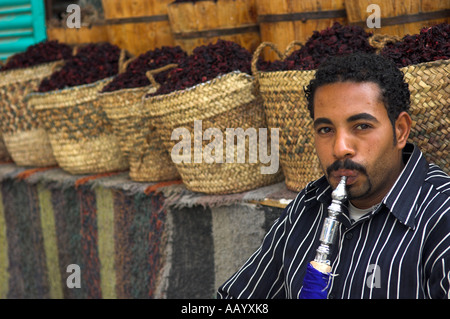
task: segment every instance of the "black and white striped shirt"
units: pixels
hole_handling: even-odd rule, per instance
[[[427,163],[419,149],[408,143],[404,150],[404,154],[407,158],[407,164],[392,188],[375,211],[364,216],[352,224],[348,218],[348,213],[342,214],[338,243],[334,249],[332,268],[333,275],[328,298],[450,298],[450,177],[435,165]],[[314,259],[324,218],[328,215],[327,208],[331,202],[331,187],[323,176],[318,180],[308,184],[286,208],[265,237],[261,246],[234,275],[219,288],[217,298],[298,298],[302,286],[307,264]]]

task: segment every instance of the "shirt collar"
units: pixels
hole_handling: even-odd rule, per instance
[[[389,192],[384,198],[382,202],[399,221],[411,228],[415,228],[415,217],[418,205],[417,204],[418,196],[424,180],[426,176],[428,168],[428,164],[418,147],[408,142],[403,150],[403,155],[406,165]],[[305,189],[306,195],[310,194],[315,195],[317,200],[327,205],[331,204],[331,195],[332,189],[324,175],[321,178],[307,185]]]
[[[428,164],[425,158],[417,146],[408,143],[403,150],[403,155],[407,162],[402,172],[389,192],[385,197],[382,202],[392,213],[401,222],[411,228],[415,228],[415,218],[418,207],[417,202],[422,186],[428,171]]]

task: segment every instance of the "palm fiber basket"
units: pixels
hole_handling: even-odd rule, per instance
[[[0,134],[0,161],[4,161],[9,160],[11,159],[10,155],[7,149],[2,136]]]
[[[140,182],[153,182],[180,179],[178,172],[169,155],[162,143],[155,127],[152,125],[149,114],[143,108],[142,100],[145,94],[157,90],[152,85],[143,87],[123,89],[111,92],[101,92],[96,102],[105,112],[112,127],[113,131],[117,138],[122,152],[129,162],[129,175],[132,180]]]
[[[56,61],[31,67],[0,72],[0,115],[2,119],[0,124],[1,130],[6,147],[14,162],[20,166],[51,166],[57,163],[52,150],[48,136],[37,115],[30,108],[26,101],[25,97],[30,93],[37,90],[42,79],[52,74],[58,67],[62,66],[63,61]]]
[[[404,78],[409,87],[411,104],[409,113],[412,119],[412,124],[409,141],[417,145],[423,153],[429,163],[435,163],[448,174],[450,174],[450,156],[449,152],[450,130],[450,120],[449,116],[450,108],[450,87],[449,83],[450,65],[450,60],[439,60],[407,66],[399,69],[404,73]],[[381,52],[386,44],[401,41],[402,37],[382,34],[372,36],[369,40],[370,44],[377,48],[377,53]]]
[[[315,149],[314,140],[313,122],[308,111],[304,88],[315,75],[316,70],[304,71],[299,70],[262,72],[257,70],[257,63],[259,56],[264,48],[270,47],[282,60],[291,48],[298,43],[292,42],[287,48],[284,54],[279,51],[276,45],[270,42],[264,42],[254,51],[252,63],[252,72],[256,79],[260,95],[262,99],[268,127],[280,129],[280,162],[285,178],[287,188],[294,191],[300,191],[310,182],[317,179],[323,175]]]
[[[448,174],[450,174],[450,156],[449,152],[450,132],[450,87],[449,83],[450,65],[450,60],[438,60],[404,67],[400,69],[404,74],[405,80],[408,84],[411,95],[411,101],[410,114],[413,121],[410,136],[410,141],[416,144],[421,150],[429,162],[436,164]]]
[[[71,174],[86,174],[101,173],[128,169],[128,163],[122,153],[116,137],[104,111],[95,104],[99,91],[113,78],[108,78],[93,83],[44,93],[32,93],[28,96],[29,102],[36,111],[47,131],[55,157],[60,167]]]
[[[176,166],[184,184],[191,191],[213,194],[226,194],[242,192],[275,183],[284,179],[282,173],[277,164],[276,171],[270,174],[262,174],[262,165],[269,167],[272,163],[262,164],[259,157],[251,160],[249,155],[250,147],[255,152],[256,142],[247,140],[239,147],[239,136],[236,144],[232,135],[233,142],[228,144],[228,153],[226,140],[227,128],[234,129],[240,128],[245,132],[249,129],[254,129],[257,133],[259,128],[267,128],[263,110],[258,96],[254,94],[254,78],[247,74],[236,71],[225,74],[214,79],[197,85],[188,89],[163,95],[150,96],[144,99],[144,107],[148,110],[165,146],[173,159],[177,143],[182,143],[189,151],[186,161],[174,160]],[[177,136],[172,140],[172,134],[181,131],[175,129],[179,129],[184,133],[181,138]],[[198,158],[195,153],[202,151]],[[213,139],[216,147],[212,147]],[[267,137],[272,135],[267,131]],[[266,139],[266,143],[272,143]]]

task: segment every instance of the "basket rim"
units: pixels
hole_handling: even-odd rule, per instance
[[[279,73],[288,74],[300,72],[305,73],[313,73],[317,71],[317,69],[314,69],[310,70],[286,70],[268,71],[258,71],[256,75],[254,76],[265,76],[270,75],[275,73]]]
[[[146,90],[145,89],[150,90],[148,89],[154,88],[150,83],[149,85],[141,87],[125,88],[119,89],[119,90],[103,92],[99,92],[99,96],[107,96],[117,94],[123,94],[131,92],[138,92]]]
[[[53,66],[66,60],[56,60],[54,61],[48,62],[24,68],[18,68],[4,71],[0,73],[0,87],[15,83],[18,83],[30,80],[36,79],[40,79],[50,75],[53,71],[51,70]],[[46,73],[39,69],[45,69],[49,68],[51,72]],[[29,75],[29,76],[24,78],[25,75]]]
[[[406,70],[409,68],[419,67],[424,66],[432,66],[432,67],[436,66],[445,65],[450,63],[450,59],[439,59],[441,60],[430,61],[413,64],[404,67],[398,68],[401,70]]]
[[[68,107],[73,104],[67,105],[60,105],[60,101],[57,99],[53,99],[54,96],[65,96],[69,95],[77,90],[86,91],[92,90],[96,87],[113,79],[116,76],[112,76],[107,78],[101,79],[95,82],[90,83],[77,86],[63,88],[63,89],[56,90],[45,92],[31,92],[25,96],[24,101],[30,103],[37,110],[52,109],[56,107],[53,105],[59,105],[58,108]],[[87,101],[82,101],[74,104],[78,104]],[[87,100],[93,100],[88,98]]]
[[[127,101],[128,106],[136,104],[136,103],[141,104],[143,103],[143,99],[147,93],[149,93],[153,88],[154,92],[156,89],[151,84],[143,87],[128,88],[124,88],[119,90],[104,92],[98,92],[98,97],[97,95],[98,101],[102,102],[102,107],[107,108],[115,108],[121,104],[123,97],[128,94],[132,94],[136,93],[138,94],[142,94],[142,96],[136,99]],[[115,99],[115,97],[121,97],[122,99]]]
[[[219,81],[220,81],[224,78],[235,76],[242,76],[252,80],[255,78],[253,76],[247,73],[243,72],[239,70],[235,70],[227,73],[221,74],[212,79],[205,82],[199,83],[191,87],[182,90],[178,90],[165,94],[157,95],[149,97],[144,97],[144,100],[152,100],[150,99],[158,100],[162,100],[171,98],[178,95],[182,95],[188,92],[202,89],[203,87],[212,85]]]
[[[201,94],[201,90],[205,89],[223,81],[234,78],[240,78],[248,81],[248,85],[254,83],[255,78],[251,75],[247,73],[238,70],[219,75],[211,80],[197,84],[194,86],[181,90],[174,91],[167,94],[165,94],[147,97],[144,95],[142,99],[143,104],[146,109],[150,112],[151,116],[157,117],[162,116],[166,116],[175,113],[181,110],[162,109],[158,108],[157,112],[150,106],[156,103],[160,103],[177,99],[184,98],[188,96],[188,94]]]
[[[62,89],[54,90],[46,92],[33,92],[28,95],[38,96],[49,95],[57,94],[65,92],[68,92],[75,89],[81,89],[93,87],[103,82],[105,82],[114,78],[114,76],[110,76],[112,77],[105,78],[91,83],[79,85],[79,86],[66,87]]]

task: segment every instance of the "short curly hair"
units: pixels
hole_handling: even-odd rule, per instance
[[[355,53],[345,56],[334,57],[321,64],[315,75],[315,78],[311,80],[308,86],[304,89],[311,118],[314,118],[314,95],[317,89],[324,85],[339,82],[372,82],[377,84],[381,90],[382,100],[386,108],[390,120],[393,127],[400,113],[404,111],[408,112],[410,105],[410,92],[408,88],[408,84],[404,81],[404,75],[396,66],[393,61],[389,59],[376,54],[360,53]]]

